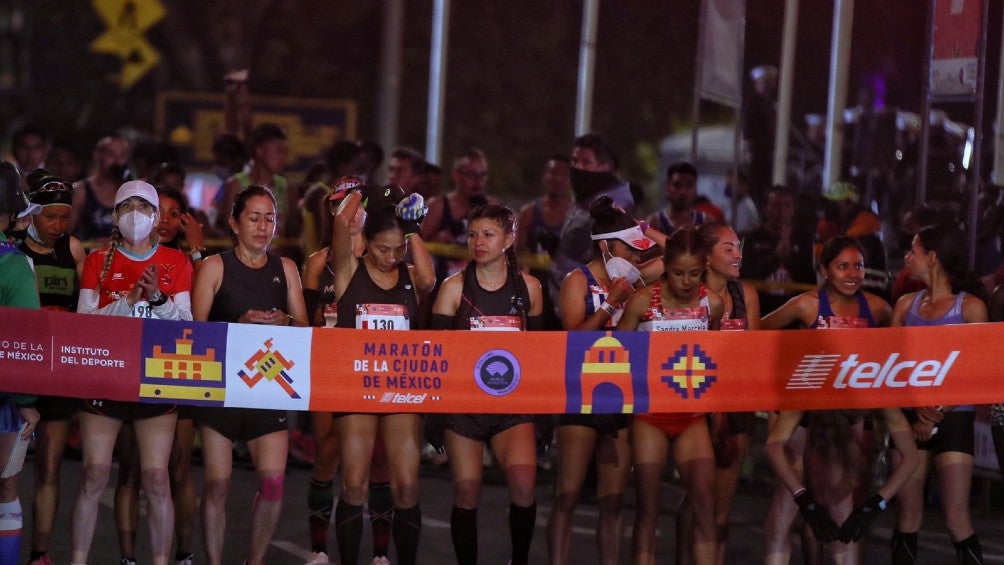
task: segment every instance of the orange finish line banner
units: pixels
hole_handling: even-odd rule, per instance
[[[737,411],[1004,403],[1003,357],[995,343],[1004,343],[1004,324],[975,324],[922,328],[732,332],[524,332],[392,331],[279,327],[238,324],[164,321],[0,308],[0,316],[9,321],[0,332],[0,391],[206,406],[357,412],[604,413]]]

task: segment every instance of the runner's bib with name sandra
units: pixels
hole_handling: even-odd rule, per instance
[[[470,329],[473,331],[519,331],[522,329],[521,318],[517,316],[472,316],[470,319]]]
[[[707,330],[709,318],[708,309],[704,306],[694,308],[672,309],[661,311],[653,311],[649,313],[653,318],[642,321],[638,326],[638,330],[655,332],[668,331],[698,331]]]
[[[408,330],[410,327],[407,309],[404,305],[394,304],[357,304],[356,309],[356,329],[395,330]]]

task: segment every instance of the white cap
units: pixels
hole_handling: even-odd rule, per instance
[[[146,201],[155,207],[159,207],[159,197],[155,188],[147,182],[136,180],[125,182],[120,186],[115,197],[115,206],[132,197],[139,197]]]
[[[595,241],[611,239],[618,239],[633,248],[640,251],[644,251],[656,245],[655,241],[647,237],[638,225],[628,228],[613,232],[595,234],[591,234],[591,240]]]

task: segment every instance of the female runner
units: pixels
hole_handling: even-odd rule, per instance
[[[512,544],[512,565],[527,564],[536,516],[535,492],[536,458],[535,427],[531,415],[479,414],[451,414],[446,419],[445,443],[454,487],[451,533],[458,564],[467,565],[477,563],[477,507],[481,492],[483,445],[488,442],[505,474],[510,494],[509,525]],[[507,207],[495,204],[480,205],[468,215],[468,247],[474,259],[464,270],[451,276],[443,282],[433,308],[433,329],[478,330],[489,326],[497,330],[536,330],[541,328],[542,292],[538,279],[520,271],[513,248],[515,237],[515,213]]]
[[[77,312],[84,313],[177,320],[192,320],[190,291],[192,283],[192,266],[182,252],[159,245],[159,238],[153,229],[159,218],[157,192],[152,186],[142,181],[128,181],[119,188],[115,196],[113,240],[104,250],[90,254],[85,261]],[[73,522],[71,563],[86,563],[96,523],[100,496],[108,480],[114,446],[123,421],[133,421],[140,457],[141,481],[148,500],[149,525],[154,563],[167,563],[172,542],[174,515],[167,469],[176,422],[175,405],[133,403],[94,399],[86,402],[79,415],[84,456],[84,473],[73,510]]]
[[[193,313],[196,320],[284,326],[308,326],[297,267],[291,260],[274,255],[268,248],[276,232],[276,201],[271,191],[259,185],[251,185],[237,193],[228,223],[236,238],[236,249],[206,258],[196,277],[193,294]],[[257,565],[263,561],[280,515],[289,437],[286,420],[286,411],[244,408],[206,408],[195,411],[203,437],[204,475],[204,491],[202,501],[203,537],[209,564],[218,565],[225,561],[222,554],[226,521],[225,505],[232,472],[232,448],[235,441],[246,440],[257,474],[259,487],[252,513],[248,564]],[[234,557],[227,557],[226,562],[234,562]]]
[[[892,543],[892,563],[896,565],[915,563],[917,554],[917,534],[923,518],[924,484],[932,465],[936,469],[946,524],[960,564],[983,563],[981,547],[970,518],[969,505],[973,466],[974,440],[974,406],[959,406],[919,407],[913,410],[913,429],[920,451],[920,464],[899,495],[899,513]],[[928,326],[988,322],[987,306],[977,295],[982,293],[982,285],[966,269],[965,242],[962,232],[953,226],[941,225],[922,228],[914,238],[905,258],[905,268],[909,268],[911,277],[924,283],[926,290],[905,295],[897,301],[892,318],[892,326]]]
[[[86,254],[79,240],[67,233],[72,204],[72,186],[55,177],[46,176],[39,179],[28,196],[30,201],[41,206],[41,211],[32,218],[24,240],[18,248],[33,261],[42,308],[72,312],[76,310],[81,275]],[[35,488],[33,504],[33,530],[29,563],[44,565],[52,560],[47,554],[59,499],[60,468],[72,420],[79,409],[79,399],[51,396],[39,396],[36,405],[41,418],[36,429],[34,458],[35,474]]]
[[[558,470],[554,501],[547,528],[548,551],[552,565],[569,563],[571,521],[595,450],[598,473],[597,493],[599,514],[596,538],[601,564],[617,564],[622,533],[621,504],[630,469],[629,419],[623,415],[590,415],[568,414],[558,416],[556,434],[558,449]],[[566,330],[594,330],[613,329],[641,276],[637,266],[641,252],[656,244],[645,236],[634,220],[607,196],[601,196],[591,205],[593,257],[588,264],[568,273],[562,284],[559,297],[563,325]]]
[[[347,195],[335,221],[331,254],[334,267],[334,293],[338,306],[338,327],[362,329],[367,328],[398,330],[416,329],[419,302],[427,297],[435,285],[435,272],[431,257],[418,234],[425,207],[421,195],[413,194],[397,205],[368,210],[363,232],[367,252],[361,259],[352,252],[351,224],[363,195],[357,190]],[[382,434],[390,470],[390,482],[394,504],[392,530],[399,563],[410,565],[415,563],[422,520],[418,497],[418,485],[423,417],[415,413],[393,414],[343,414],[336,418],[342,468],[342,489],[335,513],[335,519],[341,564],[346,565],[357,563],[363,524],[362,514],[370,477],[370,465],[378,433]],[[415,265],[403,264],[405,253],[410,250]],[[373,563],[390,564],[385,556],[377,556]]]
[[[328,411],[315,411],[310,413],[311,433],[315,443],[315,459],[307,494],[308,512],[308,523],[311,545],[311,553],[306,565],[322,565],[330,562],[327,552],[328,533],[335,502],[334,481],[338,470],[339,454],[336,429],[332,413]],[[310,254],[307,260],[303,282],[305,303],[311,325],[322,327],[335,327],[337,319],[337,308],[334,291],[334,272],[331,260],[331,245]],[[363,185],[363,181],[353,176],[345,176],[337,181],[326,201],[328,212],[333,218],[339,205],[352,188]],[[360,258],[365,252],[365,243],[361,235],[366,212],[360,205],[349,224],[349,232],[353,255]]]
[[[785,423],[771,422],[770,428],[785,438],[786,467],[802,482],[801,474],[807,474],[812,493],[802,493],[802,497],[794,500],[776,486],[765,528],[767,563],[786,563],[790,555],[789,530],[800,508],[818,541],[835,543],[829,548],[838,562],[846,559],[856,562],[858,558],[857,544],[849,545],[824,524],[814,519],[806,508],[811,495],[819,496],[824,512],[829,511],[835,519],[844,520],[867,493],[873,442],[867,441],[871,430],[866,429],[866,413],[859,411],[817,411],[811,413],[808,424],[785,432],[790,415],[781,414]],[[821,329],[846,329],[889,326],[892,308],[881,298],[860,288],[864,279],[864,252],[854,238],[842,236],[829,240],[822,251],[819,270],[824,283],[818,290],[806,292],[791,299],[780,308],[763,317],[761,329],[776,330],[795,324],[800,328]],[[783,485],[788,486],[783,476],[779,475]]]
[[[663,472],[672,439],[673,456],[686,490],[683,512],[694,517],[694,540],[677,540],[677,544],[690,544],[695,563],[714,564],[717,547],[717,534],[714,522],[712,483],[713,479],[714,455],[705,413],[664,413],[659,414],[642,414],[635,417],[631,429],[631,441],[637,485],[637,513],[634,528],[633,548],[636,565],[655,563],[656,550],[655,537]],[[717,329],[725,307],[717,294],[707,292],[701,281],[708,261],[708,253],[693,228],[680,228],[666,239],[663,258],[664,278],[636,292],[629,300],[617,325],[618,330],[667,331],[685,331]]]
[[[720,327],[721,331],[735,331],[756,330],[760,329],[760,308],[758,292],[750,284],[739,281],[741,260],[743,256],[741,243],[734,230],[725,224],[711,222],[697,226],[697,233],[703,244],[709,251],[707,267],[704,276],[705,286],[709,292],[717,294],[723,302],[724,309]],[[711,433],[715,449],[714,500],[715,521],[718,529],[718,564],[724,563],[729,527],[729,513],[731,502],[736,492],[741,469],[750,449],[750,439],[755,431],[757,415],[753,412],[737,413],[716,413],[711,415]]]

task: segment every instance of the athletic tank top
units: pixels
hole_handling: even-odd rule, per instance
[[[919,309],[923,298],[927,292],[926,290],[917,293],[908,311],[904,317],[903,326],[936,326],[961,324],[965,323],[962,308],[966,292],[959,292],[956,296],[950,308],[941,317],[934,319],[923,318],[919,313]],[[975,410],[974,405],[962,405],[956,407],[955,411],[965,412]]]
[[[85,198],[79,226],[77,230],[78,237],[82,240],[87,240],[99,238],[106,238],[110,236],[115,225],[114,223],[113,208],[106,207],[101,204],[94,193],[90,180],[86,178],[83,182],[85,193]]]
[[[587,282],[587,292],[585,296],[585,314],[587,319],[596,313],[602,303],[605,302],[608,294],[608,288],[602,285],[593,275],[587,265],[583,265],[578,268],[585,275]],[[623,304],[620,308],[616,308],[605,324],[604,329],[614,329],[623,312]]]
[[[330,264],[330,250],[329,248],[325,261],[324,268],[319,276],[318,305],[322,310],[324,318],[324,327],[337,327],[337,310],[336,297],[334,291],[334,273]]]
[[[867,327],[877,327],[863,291],[859,291],[855,294],[858,306],[858,317],[838,316],[834,314],[825,289],[821,288],[817,290],[819,303],[817,319],[809,328],[814,329],[843,329]]]
[[[357,258],[358,266],[343,294],[338,301],[337,327],[367,329],[392,329],[396,330],[417,329],[417,318],[418,306],[414,288],[406,264],[402,263],[398,264],[398,281],[392,289],[383,289],[374,282],[368,272],[363,258]]]
[[[490,331],[518,331],[524,329],[526,313],[530,306],[529,293],[525,284],[514,284],[512,277],[507,278],[506,283],[499,289],[492,291],[482,288],[477,280],[475,263],[471,262],[464,271],[464,285],[460,304],[453,318],[453,329]]]
[[[927,294],[927,290],[917,293],[912,303],[910,308],[904,317],[904,326],[935,326],[961,324],[965,323],[963,318],[962,305],[966,292],[958,292],[952,305],[945,314],[936,319],[927,319],[922,317],[919,313],[919,309],[924,296]]]
[[[723,331],[744,331],[748,329],[748,323],[743,290],[741,283],[734,280],[728,280],[726,283],[726,288],[732,300],[732,306],[731,311],[723,313],[720,329]]]
[[[663,309],[661,291],[662,283],[652,284],[653,288],[649,305],[637,329],[641,331],[694,331],[707,330],[709,326],[710,305],[706,289],[702,284],[699,291],[700,299],[699,306],[695,308],[685,308]]]
[[[242,263],[232,249],[219,254],[223,261],[224,267],[221,285],[214,298],[208,317],[208,321],[237,322],[238,318],[250,309],[261,310],[280,309],[288,313],[287,298],[287,282],[280,257],[269,252],[264,266],[260,268],[252,268]]]
[[[546,223],[543,213],[543,207],[544,197],[538,197],[534,202],[533,215],[531,223],[528,227],[527,240],[527,246],[531,252],[553,254],[561,233],[563,222],[556,225],[550,225]]]
[[[673,233],[678,227],[672,224],[664,208],[658,212],[658,216],[661,232],[668,235]],[[705,222],[705,215],[701,210],[693,209],[693,226],[699,225]]]
[[[451,209],[449,199],[444,197],[443,207],[443,211],[440,222],[439,231],[446,230],[453,235],[455,245],[467,246],[467,223],[465,218],[454,218]],[[451,259],[447,257],[440,256],[435,258],[435,263],[437,280],[441,281],[464,268],[468,262],[466,259]]]
[[[58,239],[52,251],[47,253],[39,253],[30,248],[26,241],[19,244],[19,249],[33,261],[40,301],[42,309],[48,309],[75,312],[78,299],[79,287],[74,259],[69,246],[70,236],[64,235]]]

